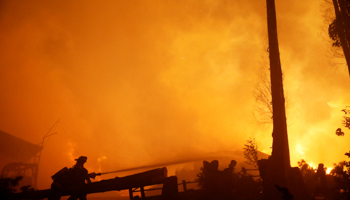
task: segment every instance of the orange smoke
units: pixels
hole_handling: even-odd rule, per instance
[[[242,149],[246,140],[251,137],[256,139],[260,150],[271,153],[271,127],[265,128],[256,124],[253,116],[255,101],[254,90],[258,80],[257,70],[268,62],[265,1],[247,1],[133,1],[62,1],[58,3],[38,0],[37,2],[1,1],[0,29],[0,95],[0,129],[33,143],[40,143],[45,134],[57,119],[61,119],[57,127],[57,134],[45,139],[39,174],[39,189],[48,188],[51,182],[50,176],[63,167],[75,165],[74,159],[81,155],[89,157],[86,165],[90,171],[109,171],[196,158],[208,153]],[[318,0],[302,1],[276,1],[281,60],[284,73],[284,87],[289,100],[287,112],[291,160],[293,166],[302,159],[316,164],[322,162],[328,167],[345,158],[344,153],[348,151],[349,136],[338,137],[333,133],[341,124],[341,111],[350,101],[348,93],[349,77],[344,65],[331,65],[337,62],[344,63],[343,59],[334,58],[331,53],[331,44],[325,31],[327,27]]]

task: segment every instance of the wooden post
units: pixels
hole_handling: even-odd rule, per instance
[[[186,191],[187,190],[186,181],[184,180],[182,181],[183,185],[183,190]]]
[[[144,199],[145,197],[145,193],[144,188],[142,185],[140,188],[141,196],[141,198]]]
[[[178,200],[178,186],[177,177],[175,176],[170,176],[164,180],[162,191],[162,199],[167,200]]]
[[[129,188],[129,196],[130,200],[133,200],[133,189],[131,188]]]

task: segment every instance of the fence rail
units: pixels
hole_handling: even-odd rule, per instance
[[[180,183],[178,183],[178,185],[182,185],[183,187],[183,191],[187,191],[187,184],[199,183],[197,182],[199,181],[188,181],[184,180]],[[131,192],[143,192],[147,191],[162,190],[161,186],[160,188],[152,188],[148,189],[140,188],[140,189],[138,188],[134,188],[136,189]],[[246,169],[243,167],[242,166],[242,170],[236,174],[244,173],[242,174],[246,174],[247,171],[256,171],[260,169]],[[248,176],[255,177],[260,177],[260,175],[250,175]],[[259,181],[262,179],[260,178],[259,178],[254,181]]]

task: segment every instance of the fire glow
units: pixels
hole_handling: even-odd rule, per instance
[[[258,69],[262,67],[268,72],[267,32],[265,6],[264,1],[156,1],[141,0],[136,2],[122,1],[107,1],[103,3],[88,0],[83,3],[61,2],[59,6],[55,2],[42,1],[36,4],[30,2],[4,1],[2,5],[0,40],[1,45],[0,72],[1,112],[0,129],[33,143],[38,143],[52,124],[60,118],[61,122],[55,135],[46,140],[42,156],[39,177],[39,188],[48,188],[51,182],[50,177],[63,166],[70,166],[79,155],[88,156],[89,171],[111,171],[167,161],[182,160],[214,152],[241,150],[248,137],[255,138],[259,145],[259,149],[270,154],[272,128],[256,122],[252,114],[256,102],[254,94],[255,86],[259,81]],[[331,65],[335,63],[344,63],[343,59],[330,55],[331,44],[328,40],[320,0],[276,1],[278,17],[278,32],[285,90],[288,101],[287,118],[291,160],[293,167],[303,158],[317,169],[318,163],[324,163],[326,167],[345,159],[344,153],[348,151],[349,137],[346,131],[344,137],[338,137],[333,133],[341,125],[342,115],[341,111],[350,101],[348,73],[343,65]]]

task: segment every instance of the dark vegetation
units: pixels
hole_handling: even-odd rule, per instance
[[[348,69],[350,76],[350,0],[332,0],[328,2],[331,2],[333,5],[335,14],[335,18],[330,22],[328,29],[328,34],[332,41],[332,46],[335,47],[340,47],[343,51],[343,55],[345,58]]]
[[[350,129],[350,106],[346,106],[344,110],[343,108],[342,112],[344,112],[344,114],[342,122],[343,127],[348,128],[346,129]],[[337,128],[336,133],[337,136],[344,136],[345,134],[342,130],[341,128]]]
[[[243,151],[244,149],[244,158],[248,159],[247,160],[246,163],[255,167],[258,168],[258,147],[256,141],[255,143],[255,139],[251,139],[251,137],[244,146]]]
[[[21,176],[16,176],[18,177],[10,178],[1,178],[0,181],[0,198],[1,200],[10,199],[9,195],[10,196],[13,193],[18,192],[18,188],[19,182],[24,178]],[[22,192],[30,191],[31,190],[35,190],[29,185],[27,186],[22,186],[19,190]]]
[[[341,200],[350,199],[350,161],[344,161],[334,165],[334,167],[328,175],[325,174],[326,167],[325,169],[321,163],[317,169],[311,167],[307,164],[305,160],[301,160],[298,164],[300,170],[303,176],[306,185],[308,190],[312,197],[312,199],[316,199],[318,197],[324,197],[328,199]],[[350,153],[346,153],[347,156],[350,157]]]
[[[333,169],[330,174],[334,177],[335,184],[334,186],[333,195],[335,198],[336,199],[350,199],[350,162],[348,161],[344,161],[337,164],[335,164]],[[349,157],[350,157],[350,154],[348,153],[344,153]]]
[[[336,1],[336,3],[339,7],[338,9],[340,10],[337,17],[330,23],[328,30],[329,37],[331,38],[333,42],[332,45],[338,47],[340,47],[344,45],[348,45],[350,43],[348,35],[350,30],[350,28],[348,25],[350,18],[350,1],[348,0],[339,0],[341,1]],[[342,34],[344,34],[344,39],[346,39],[342,41]]]
[[[350,75],[350,10],[350,0],[331,0],[334,6],[334,10],[336,15],[335,19],[330,23],[328,30],[329,36],[333,41],[332,45],[336,47],[341,47],[343,50],[344,56],[346,60]],[[327,186],[330,188],[333,199],[350,199],[350,161],[343,161],[336,164],[335,163],[330,175],[335,184],[331,187]],[[343,127],[350,129],[350,107],[346,106],[342,111],[344,114],[342,122]],[[337,128],[335,132],[337,136],[344,136],[345,134],[341,128]],[[350,152],[344,154],[350,158]]]
[[[335,199],[350,199],[350,161],[343,161],[336,164],[334,164],[334,168],[332,170],[330,174],[334,177],[334,182],[333,195]],[[350,129],[350,106],[346,106],[345,109],[341,110],[344,114],[342,122],[343,127]],[[345,134],[342,130],[341,128],[337,128],[336,133],[337,136],[344,136]],[[346,153],[345,154],[349,159],[350,157],[350,151]],[[350,3],[347,5],[350,6]]]
[[[350,16],[350,0],[332,0],[336,17],[330,24],[328,30],[329,36],[333,41],[332,45],[336,47],[342,47],[343,51],[348,67],[350,73]],[[343,161],[333,165],[334,167],[330,174],[334,180],[334,184],[331,190],[332,195],[334,199],[350,199],[350,161]],[[344,114],[342,122],[343,127],[350,129],[350,107],[346,106],[342,111]],[[341,128],[337,128],[335,132],[337,136],[344,136],[345,134]],[[344,154],[350,158],[350,152]]]

